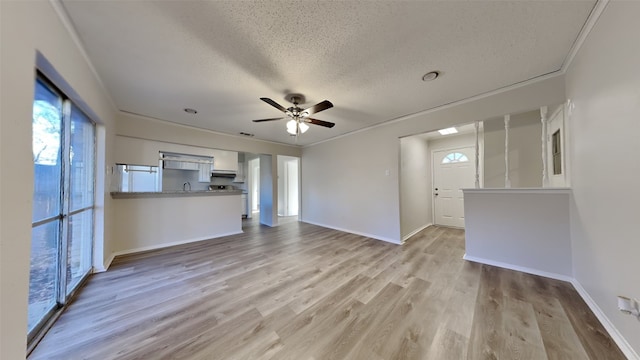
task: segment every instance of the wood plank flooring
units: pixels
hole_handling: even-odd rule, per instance
[[[269,228],[247,219],[243,234],[116,258],[108,272],[94,275],[76,299],[31,354],[30,359],[359,359],[368,360],[391,359],[624,359],[624,356],[570,284],[522,273],[464,261],[464,231],[430,226],[401,246],[298,222]]]

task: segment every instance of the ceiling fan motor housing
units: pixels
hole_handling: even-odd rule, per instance
[[[303,104],[307,101],[306,100],[304,95],[299,93],[291,93],[289,94],[288,94],[284,97],[286,101],[293,103],[296,108],[298,104]]]

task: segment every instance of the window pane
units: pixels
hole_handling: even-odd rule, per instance
[[[56,289],[58,273],[58,235],[60,222],[56,220],[33,228],[32,233],[29,296],[28,317],[28,330],[31,331],[43,318],[52,309],[56,306]]]
[[[62,124],[61,115],[62,103],[60,97],[38,80],[35,87],[35,97],[33,107],[32,129],[33,133],[34,184],[32,221],[36,221],[58,215],[60,211],[61,161],[61,128]]]
[[[70,162],[70,211],[79,209],[93,205],[94,193],[94,124],[81,112],[73,105],[71,109]]]
[[[445,156],[441,163],[444,164],[451,163],[464,162],[468,162],[469,160],[467,156],[461,153],[455,152],[454,153],[450,153]]]
[[[153,192],[158,191],[158,167],[154,166],[144,166],[117,164],[117,170],[119,174],[120,184],[119,189],[123,192]]]
[[[67,283],[67,294],[71,292],[82,278],[91,268],[93,225],[93,210],[86,210],[74,215],[69,218],[69,229],[67,253],[67,267],[66,271]]]

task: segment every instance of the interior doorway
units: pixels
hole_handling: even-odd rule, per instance
[[[299,210],[299,158],[287,156],[278,156],[278,211],[279,223],[288,220],[298,220]]]
[[[248,161],[248,174],[247,178],[248,184],[247,198],[248,205],[247,218],[251,218],[260,212],[260,160],[258,156]]]
[[[433,172],[439,170],[439,165],[442,161],[452,150],[461,149],[467,149],[464,153],[468,160],[465,164],[469,166],[471,175],[459,184],[445,184],[444,189],[446,195],[449,189],[464,187],[469,188],[475,188],[476,167],[475,154],[476,142],[479,148],[478,171],[480,186],[483,181],[483,148],[482,123],[478,123],[478,136],[475,124],[468,124],[426,133],[404,137],[400,139],[400,218],[401,222],[400,227],[402,241],[405,241],[429,226],[436,224],[464,228],[462,192],[455,190],[459,194],[457,216],[444,208],[454,205],[450,203],[435,205],[435,188],[443,189],[441,184],[435,185]],[[446,216],[459,219],[455,222],[441,220]],[[438,153],[438,158],[434,159],[434,153]]]
[[[434,215],[434,224],[453,227],[464,228],[464,202],[462,188],[473,188],[475,185],[475,154],[473,146],[461,148],[433,151],[433,193]]]

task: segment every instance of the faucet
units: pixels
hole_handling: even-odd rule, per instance
[[[191,186],[190,182],[185,182],[183,185],[183,191],[191,191]],[[187,188],[188,186],[188,190]]]

